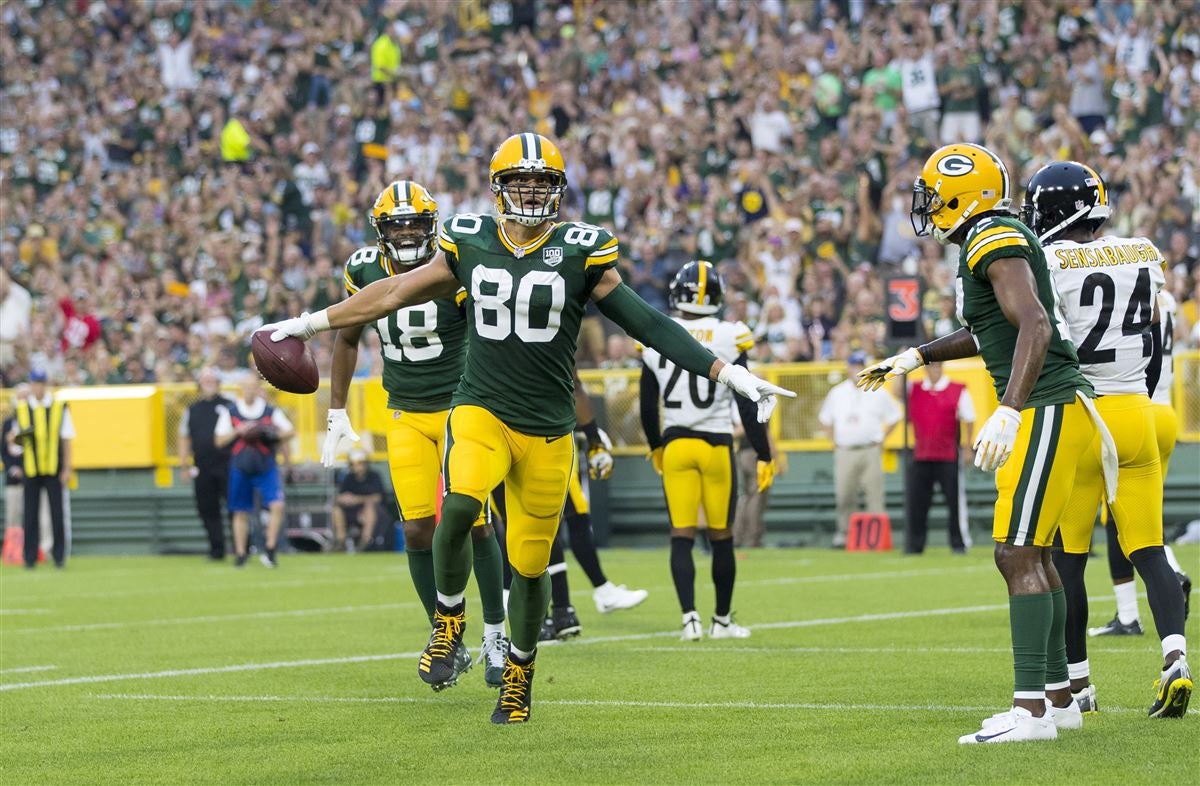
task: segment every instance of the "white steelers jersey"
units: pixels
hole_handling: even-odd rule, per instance
[[[1146,393],[1146,371],[1152,352],[1152,321],[1155,297],[1165,284],[1162,253],[1146,238],[1126,238],[1109,236],[1085,243],[1063,240],[1047,243],[1045,250],[1062,310],[1084,374],[1092,383],[1098,395]]]
[[[1171,395],[1174,382],[1173,348],[1174,340],[1174,329],[1177,310],[1177,304],[1171,292],[1164,290],[1158,293],[1158,300],[1160,315],[1159,329],[1162,340],[1162,366],[1157,385],[1151,395],[1152,401],[1157,404],[1172,406]]]
[[[705,377],[698,377],[683,370],[652,348],[643,348],[643,361],[657,379],[663,407],[663,430],[678,428],[717,434],[731,434],[733,429],[732,408],[734,394],[728,387]],[[683,328],[721,360],[731,364],[754,344],[750,329],[742,322],[729,322],[710,316],[693,319],[674,318]]]

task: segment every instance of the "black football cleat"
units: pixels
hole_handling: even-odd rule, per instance
[[[1135,620],[1127,624],[1121,622],[1117,615],[1111,621],[1100,627],[1088,628],[1088,635],[1092,637],[1103,636],[1130,636],[1135,635],[1140,636],[1145,634],[1139,620]]]
[[[438,602],[435,613],[434,626],[427,646],[419,658],[418,675],[437,692],[455,684],[459,675],[470,668],[471,658],[462,641],[465,624],[465,601],[452,609]]]
[[[525,662],[518,661],[510,651],[506,659],[501,688],[496,707],[490,719],[495,724],[511,724],[528,722],[530,716],[532,685],[536,652]]]
[[[554,639],[563,640],[577,636],[581,633],[582,628],[573,606],[552,607],[550,618],[554,632]]]
[[[1193,687],[1190,671],[1184,657],[1181,656],[1167,669],[1155,684],[1155,699],[1148,713],[1151,718],[1182,718],[1186,713]]]

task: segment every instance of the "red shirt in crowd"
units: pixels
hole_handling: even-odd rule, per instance
[[[975,419],[973,404],[965,385],[942,376],[935,385],[926,380],[911,386],[909,397],[909,416],[913,425],[915,437],[914,460],[951,462],[958,461],[959,429],[960,422],[973,423]]]
[[[92,314],[80,314],[76,310],[71,299],[63,298],[59,304],[64,316],[64,324],[60,344],[64,353],[72,349],[80,349],[87,350],[101,337],[101,326],[99,320]]]

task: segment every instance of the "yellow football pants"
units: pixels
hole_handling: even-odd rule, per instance
[[[529,578],[540,576],[546,569],[576,462],[574,440],[570,434],[553,437],[528,435],[515,431],[486,409],[471,404],[453,407],[448,420],[444,470],[448,492],[469,496],[485,504],[493,488],[504,482],[507,519],[506,541],[512,569]]]
[[[662,456],[662,479],[671,525],[675,528],[697,527],[699,523],[699,511],[702,505],[707,526],[711,530],[724,530],[732,520],[736,501],[734,456],[730,445],[714,445],[702,439],[687,437],[670,440],[664,448]]]
[[[1127,555],[1145,547],[1163,545],[1163,479],[1155,421],[1155,407],[1146,394],[1133,395],[1107,395],[1096,399],[1095,404],[1114,440],[1118,456],[1117,498],[1111,507],[1122,551]],[[1074,554],[1086,554],[1089,550],[1093,528],[1098,509],[1105,497],[1101,465],[1100,443],[1098,437],[1080,458],[1075,483],[1062,522],[1063,551]]]
[[[1012,455],[995,474],[998,494],[994,515],[993,538],[998,542],[1021,546],[1051,546],[1072,489],[1078,462],[1096,437],[1096,429],[1084,405],[1077,399],[1068,404],[1024,409]]]
[[[388,450],[388,465],[402,521],[410,521],[435,516],[436,502],[439,492],[438,479],[441,472],[446,433],[446,424],[450,409],[426,413],[393,411],[393,418],[386,435]],[[488,509],[484,509],[474,526],[482,526],[488,522]]]
[[[1178,435],[1178,417],[1171,405],[1159,404],[1153,404],[1155,416],[1155,427],[1163,478],[1166,478],[1170,458],[1174,450]]]

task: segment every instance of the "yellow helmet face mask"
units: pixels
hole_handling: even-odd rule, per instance
[[[511,136],[500,145],[492,157],[490,167],[490,187],[495,196],[497,214],[502,218],[528,226],[535,226],[556,218],[567,183],[564,160],[556,145],[544,136],[531,133],[522,133]]]
[[[438,230],[438,211],[436,202],[424,187],[412,181],[400,180],[391,183],[379,194],[370,212],[369,221],[377,233],[379,250],[393,263],[410,267],[422,264],[432,258],[436,249],[434,241]]]
[[[939,243],[948,244],[955,233],[972,217],[990,211],[1009,211],[1011,207],[1010,180],[1003,162],[987,148],[972,144],[953,144],[941,148],[932,154],[925,163],[920,176],[915,182],[910,217],[917,236],[932,234]]]

